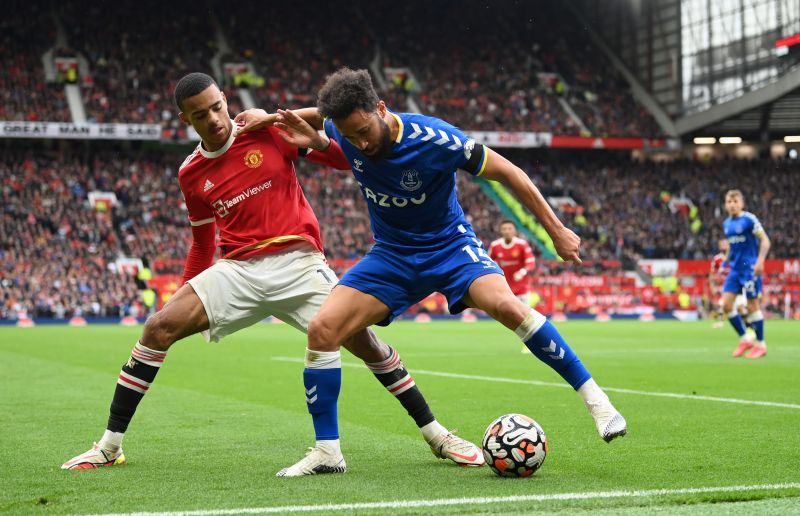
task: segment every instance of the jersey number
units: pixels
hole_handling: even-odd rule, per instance
[[[466,245],[461,249],[469,255],[473,262],[479,262],[480,258],[484,258],[489,259],[488,255],[484,249],[480,247],[474,248],[474,251],[472,246]]]

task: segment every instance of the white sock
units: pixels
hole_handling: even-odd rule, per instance
[[[331,455],[337,455],[341,454],[340,443],[339,438],[334,440],[316,440],[316,447]]]
[[[593,405],[605,403],[609,401],[608,397],[602,389],[597,384],[592,377],[579,388],[577,392],[581,396],[585,403]]]
[[[124,434],[120,432],[113,432],[109,430],[106,430],[98,444],[102,448],[107,451],[116,452],[120,449]]]
[[[448,432],[447,429],[436,420],[435,420],[419,428],[426,442],[429,442],[440,435]]]

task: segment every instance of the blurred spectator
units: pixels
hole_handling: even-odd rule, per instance
[[[55,44],[55,28],[50,13],[50,7],[43,3],[11,0],[3,3],[4,15],[0,20],[0,120],[17,121],[46,121],[67,122],[72,120],[64,92],[63,85],[45,82],[42,54]]]

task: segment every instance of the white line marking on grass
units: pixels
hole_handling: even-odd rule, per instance
[[[644,391],[621,388],[603,387],[604,391],[646,396],[721,402],[726,403],[784,408],[800,410],[800,404],[787,403],[731,398],[685,394],[677,393]],[[498,377],[453,373],[415,369],[412,373],[417,374],[451,378],[486,381],[498,383],[506,383],[565,388],[571,389],[571,386],[565,383],[560,383]],[[298,363],[304,363],[302,358],[275,356],[271,359],[278,361]],[[365,368],[363,364],[342,362],[342,367]]]
[[[457,498],[422,500],[402,500],[379,502],[262,507],[231,509],[216,509],[170,512],[148,512],[108,514],[104,516],[198,516],[305,512],[352,511],[374,509],[396,509],[472,505],[486,505],[536,501],[561,501],[664,496],[671,495],[714,493],[725,493],[751,491],[800,489],[800,483],[784,483],[782,484],[749,485],[691,488],[618,491],[582,492],[492,497]]]

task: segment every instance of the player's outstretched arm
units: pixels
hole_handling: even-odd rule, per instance
[[[326,135],[322,134],[295,111],[278,109],[277,116],[274,125],[282,131],[280,135],[286,142],[301,148],[309,148],[318,151],[323,151],[328,148],[331,142]]]
[[[580,238],[572,231],[564,226],[540,192],[527,175],[518,167],[499,154],[486,147],[488,153],[486,165],[481,176],[487,179],[501,182],[513,192],[524,206],[534,214],[552,239],[555,248],[561,258],[578,264],[582,263],[580,256]]]
[[[762,231],[762,232],[758,234],[759,242],[759,251],[758,256],[753,272],[755,276],[759,276],[763,273],[765,264],[765,260],[771,246],[771,243],[766,233]]]
[[[323,130],[324,120],[316,107],[310,107],[308,108],[304,108],[293,110],[293,114],[294,113],[301,118],[316,130]]]
[[[277,114],[271,114],[262,109],[254,109],[256,108],[243,111],[234,117],[234,122],[237,128],[237,133],[243,133],[259,129],[275,123],[277,119]]]

